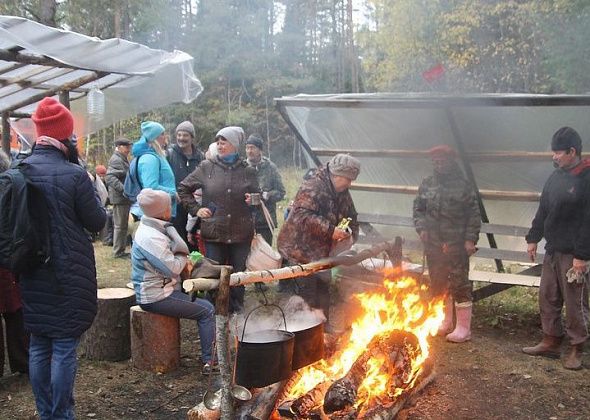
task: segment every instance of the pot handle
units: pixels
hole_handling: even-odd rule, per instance
[[[285,314],[281,307],[275,304],[267,304],[265,305],[261,305],[251,310],[248,314],[245,320],[243,329],[242,333],[242,337],[240,341],[244,342],[243,341],[245,333],[248,320],[251,314],[258,309],[259,309],[263,307],[272,306],[278,308],[282,315],[285,327],[285,330],[287,330],[287,327]]]

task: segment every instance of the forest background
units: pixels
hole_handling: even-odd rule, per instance
[[[112,152],[114,139],[120,136],[137,139],[141,120],[152,119],[162,122],[172,134],[177,123],[187,119],[195,123],[198,146],[205,149],[220,128],[227,125],[240,125],[249,133],[258,133],[268,140],[266,153],[280,166],[302,165],[301,150],[293,134],[274,107],[273,98],[300,93],[334,93],[375,92],[508,93],[578,94],[590,92],[590,0],[191,0],[3,0],[0,4],[0,14],[21,16],[46,24],[105,39],[119,37],[164,50],[181,49],[195,57],[195,72],[204,86],[204,92],[192,104],[167,106],[119,123],[92,136],[87,158],[91,164],[105,163]]]

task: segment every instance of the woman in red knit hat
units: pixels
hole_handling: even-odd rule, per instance
[[[37,140],[31,156],[23,161],[23,172],[36,189],[41,192],[46,203],[51,250],[49,260],[34,271],[22,274],[19,280],[23,299],[25,328],[31,333],[29,352],[29,374],[38,412],[41,419],[74,419],[73,391],[77,366],[76,351],[81,334],[90,327],[96,314],[97,298],[96,272],[93,246],[86,232],[98,232],[104,225],[106,217],[105,210],[100,204],[91,181],[85,169],[78,165],[76,148],[70,139],[73,135],[74,119],[69,110],[53,98],[45,98],[39,104],[32,118],[36,126]]]

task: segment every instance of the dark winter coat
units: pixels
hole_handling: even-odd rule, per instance
[[[51,250],[51,258],[50,263],[33,272],[20,276],[20,285],[23,299],[25,328],[34,334],[54,338],[79,337],[92,323],[97,309],[97,295],[96,272],[93,246],[85,229],[91,232],[99,232],[106,222],[106,211],[100,204],[88,174],[82,167],[68,162],[61,151],[51,146],[37,146],[30,157],[24,161],[27,165],[26,174],[33,184],[42,191],[48,207]]]
[[[182,205],[194,216],[201,207],[207,207],[213,210],[213,217],[201,219],[201,236],[204,241],[232,243],[248,242],[252,240],[254,229],[252,208],[245,203],[245,193],[253,193],[260,192],[255,170],[247,165],[244,160],[239,159],[233,164],[227,164],[216,158],[205,160],[188,176],[179,184],[178,191]],[[202,187],[202,206],[197,203],[193,196],[193,192]]]
[[[109,200],[111,204],[132,204],[123,194],[125,178],[129,170],[129,161],[125,155],[117,151],[116,150],[109,160],[105,180],[108,191]]]
[[[464,177],[459,167],[455,166],[452,172],[448,174],[435,174],[424,179],[419,187],[418,194],[413,203],[413,217],[416,230],[419,234],[423,231],[428,231],[428,239],[427,248],[442,250],[442,245],[446,244],[452,248],[457,247],[462,250],[464,246],[464,242],[468,240],[477,243],[481,224],[480,212],[474,188]]]
[[[571,170],[556,169],[544,185],[539,206],[526,239],[527,243],[537,243],[544,237],[546,241],[545,248],[548,254],[559,252],[567,254],[573,254],[575,258],[582,260],[590,260],[590,160],[586,159]]]
[[[352,199],[348,190],[338,193],[334,190],[327,168],[323,168],[308,180],[304,181],[296,195],[290,214],[279,232],[277,243],[280,254],[291,263],[306,263],[328,257],[334,245],[332,239],[334,230],[341,220],[348,217],[352,219],[349,226],[352,230],[354,241],[358,236],[359,227],[357,221],[357,214]]]
[[[176,187],[191,173],[195,170],[204,158],[204,154],[194,145],[192,147],[192,155],[188,157],[183,153],[179,146],[175,144],[167,150],[167,159],[171,167],[174,174]]]
[[[285,197],[286,191],[276,165],[264,156],[259,163],[255,164],[248,163],[256,170],[259,185],[261,192],[265,192],[268,194],[268,198],[264,203],[269,211],[274,225],[277,226],[276,209],[276,203]],[[255,213],[255,225],[256,229],[264,228],[268,228],[268,224],[261,210],[256,208]]]

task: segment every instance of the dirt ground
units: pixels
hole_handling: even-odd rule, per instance
[[[412,419],[590,419],[590,382],[587,368],[575,372],[564,370],[558,360],[529,357],[520,352],[520,348],[535,342],[539,339],[538,317],[534,314],[524,317],[502,312],[502,308],[478,303],[475,313],[472,342],[462,344],[450,344],[439,338],[433,338],[433,353],[435,358],[436,378],[423,392],[414,406],[403,410],[398,417]],[[128,361],[114,363],[106,362],[93,362],[80,358],[75,394],[77,417],[99,419],[184,419],[188,410],[199,402],[207,387],[207,379],[201,376],[196,328],[191,323],[182,321],[181,368],[174,372],[160,375],[139,371],[131,367]],[[0,419],[36,419],[34,400],[26,377],[9,375],[0,379]],[[590,367],[590,355],[584,354],[584,365]],[[489,323],[490,319],[500,317],[502,322]],[[250,298],[255,300],[259,296],[249,291]]]

